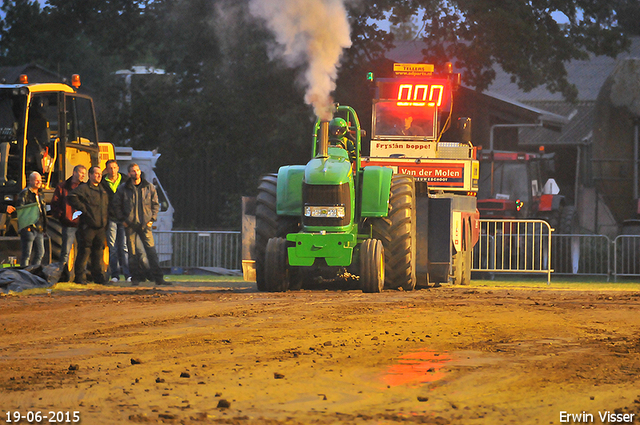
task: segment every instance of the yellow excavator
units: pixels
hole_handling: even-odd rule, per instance
[[[49,204],[57,184],[71,176],[74,166],[81,164],[89,168],[94,165],[104,166],[107,160],[116,157],[112,143],[99,143],[93,100],[88,96],[76,92],[81,83],[79,75],[73,75],[69,83],[29,83],[28,78],[25,74],[20,76],[16,84],[0,84],[0,193],[3,205],[13,204],[15,197],[27,184],[29,174],[35,170],[42,175],[45,198]],[[6,214],[0,214],[0,261],[6,264],[10,255],[19,257],[20,241],[17,231],[17,220]],[[48,228],[48,261],[57,260],[61,243],[61,228],[59,223],[52,219]]]

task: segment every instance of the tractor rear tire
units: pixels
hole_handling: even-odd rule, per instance
[[[267,291],[272,292],[286,292],[289,286],[289,274],[287,258],[287,241],[283,238],[272,238],[267,242],[265,261],[265,286]]]
[[[579,225],[578,216],[575,206],[570,205],[564,207],[560,215],[560,219],[559,228],[557,233],[562,234],[574,234],[578,233],[579,229]]]
[[[300,224],[298,217],[282,216],[278,216],[276,211],[277,191],[277,174],[268,174],[261,177],[258,190],[256,209],[255,248],[255,257],[256,277],[257,287],[259,291],[264,291],[268,290],[265,284],[265,259],[267,243],[272,238],[285,236],[289,233],[295,233],[299,231]]]
[[[384,287],[385,277],[385,267],[384,248],[382,242],[376,239],[367,239],[361,244],[360,251],[360,279],[362,291],[366,293],[378,293],[382,291]]]
[[[374,219],[372,223],[373,238],[378,239],[383,243],[385,255],[385,287],[392,289],[401,288],[406,291],[415,290],[416,282],[416,221],[415,198],[415,183],[412,177],[404,175],[395,175],[392,177],[389,206],[390,205],[388,216]]]

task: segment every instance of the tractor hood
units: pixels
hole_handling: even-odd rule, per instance
[[[350,182],[352,179],[352,166],[349,160],[344,157],[318,157],[309,161],[306,166],[304,180],[306,184],[317,185],[337,185]]]

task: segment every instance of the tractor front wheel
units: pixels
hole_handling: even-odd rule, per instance
[[[360,278],[362,291],[366,293],[377,293],[381,292],[384,286],[385,271],[384,268],[384,248],[381,241],[374,239],[366,239],[362,244],[360,250]]]
[[[283,238],[272,238],[267,242],[264,268],[265,276],[265,289],[270,292],[285,292],[289,287],[289,274],[287,256],[287,241]]]

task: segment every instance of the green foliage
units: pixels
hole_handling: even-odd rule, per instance
[[[630,36],[633,35],[640,36],[640,3],[636,0],[617,0],[615,8],[618,22],[618,24],[624,33]]]
[[[279,165],[307,162],[309,155],[313,116],[296,81],[303,68],[289,69],[268,55],[275,39],[258,22],[250,18],[246,0],[49,0],[44,8],[35,0],[3,0],[0,24],[0,65],[9,66],[33,62],[64,75],[80,73],[85,87],[96,99],[101,139],[142,149],[158,148],[162,154],[157,170],[176,208],[176,227],[239,227],[239,195],[254,195],[259,175],[276,171]],[[640,34],[638,1],[548,0],[377,0],[347,3],[353,44],[344,54],[334,97],[338,102],[355,106],[365,127],[370,123],[370,92],[364,76],[370,71],[382,76],[392,67],[384,52],[394,47],[394,40],[418,37],[427,43],[421,60],[439,65],[452,59],[468,84],[484,90],[491,82],[495,64],[502,66],[525,91],[543,84],[573,100],[576,90],[566,81],[565,61],[586,57],[587,52],[614,55],[627,46],[625,35]],[[165,75],[134,75],[129,83],[114,71],[142,65],[165,69]],[[560,11],[569,19],[566,25],[557,24],[550,13]],[[387,19],[394,31],[388,32],[375,22]],[[419,25],[410,24],[420,15]]]
[[[499,65],[510,74],[522,89],[529,90],[544,84],[553,92],[560,92],[569,100],[576,99],[576,89],[567,82],[564,64],[569,60],[586,58],[588,52],[614,56],[628,46],[628,41],[624,36],[638,33],[638,20],[630,21],[625,15],[637,14],[640,7],[632,0],[620,0],[613,2],[595,2],[591,0],[542,0],[527,2],[516,0],[454,0],[450,1],[430,0],[386,0],[374,2],[377,6],[366,6],[377,13],[370,15],[378,20],[386,10],[391,13],[389,20],[393,25],[400,26],[411,17],[422,13],[423,29],[422,37],[426,45],[421,60],[439,65],[452,60],[462,73],[464,82],[481,90],[486,89],[495,77],[494,66]],[[560,24],[552,17],[552,12],[560,12],[567,16],[568,24]],[[355,26],[372,26],[368,21],[356,20]],[[356,32],[366,33],[367,29],[356,28]]]
[[[11,65],[15,63],[29,63],[32,57],[41,58],[47,56],[47,42],[49,35],[47,31],[34,32],[32,28],[46,28],[47,17],[42,11],[38,2],[34,0],[17,0],[13,2],[4,1],[0,9],[5,16],[0,23],[0,47],[2,54],[0,61],[3,65]]]

